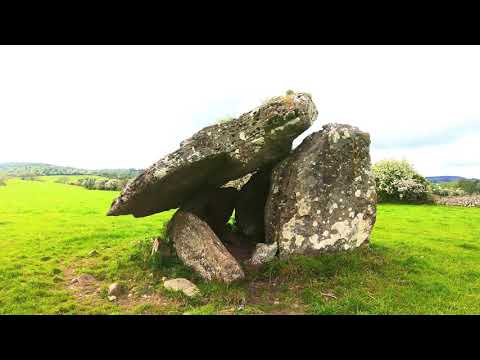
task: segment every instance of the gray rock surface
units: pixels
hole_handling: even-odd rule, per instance
[[[174,291],[180,291],[184,293],[186,295],[190,297],[196,296],[200,294],[200,292],[197,286],[188,280],[183,278],[176,278],[174,279],[166,280],[163,285],[167,289]]]
[[[280,162],[273,170],[270,191],[266,206],[265,222],[266,228],[266,243],[278,243],[280,258],[292,254],[306,254],[355,248],[367,242],[376,218],[376,194],[369,153],[370,138],[368,134],[348,125],[328,124],[321,131],[311,134],[294,150],[290,156]]]
[[[258,243],[254,252],[250,260],[249,259],[249,264],[256,266],[264,264],[274,259],[277,253],[278,249],[278,243],[274,242],[270,244]]]
[[[159,255],[161,257],[169,257],[173,255],[172,252],[173,249],[166,242],[166,241],[158,237],[157,237],[153,239],[152,244],[151,256]]]
[[[467,196],[439,197],[435,197],[434,200],[435,203],[441,205],[453,206],[474,207],[480,207],[480,195],[465,195]]]
[[[264,239],[264,221],[265,205],[269,190],[270,185],[271,169],[265,169],[254,174],[245,185],[241,188],[235,208],[235,218],[237,227],[244,235],[263,241]]]
[[[221,186],[230,180],[234,180],[280,160],[290,152],[292,141],[309,127],[317,117],[317,110],[310,96],[303,93],[295,93],[290,95],[275,97],[259,107],[231,121],[206,127],[181,143],[178,150],[164,157],[147,169],[135,179],[127,184],[118,198],[113,203],[107,215],[121,215],[132,214],[136,217],[146,216],[169,209],[180,207],[186,200],[203,191]]]
[[[82,274],[77,277],[73,278],[71,281],[72,284],[76,284],[77,283],[82,285],[96,282],[96,278],[89,274]]]
[[[88,255],[90,257],[94,257],[99,255],[99,253],[95,250],[93,250],[89,252]]]
[[[121,284],[117,283],[113,283],[109,286],[108,291],[108,296],[113,296],[118,297],[126,293],[127,291],[127,289]]]
[[[238,262],[229,252],[206,222],[193,214],[182,210],[178,210],[170,222],[168,228],[168,235],[174,245],[177,254],[182,261],[196,271],[206,280],[217,280],[229,283],[236,280],[244,278],[244,273]]]
[[[223,185],[222,187],[232,187],[238,190],[242,190],[241,189],[250,179],[253,174],[251,173],[248,174],[240,178],[233,180],[230,181]]]

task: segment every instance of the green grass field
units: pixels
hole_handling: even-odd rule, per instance
[[[149,238],[164,234],[165,226],[173,211],[139,219],[128,216],[110,217],[104,216],[117,192],[88,190],[74,186],[55,183],[52,176],[36,181],[8,180],[7,186],[0,186],[0,314],[121,314],[125,313],[158,314],[436,314],[480,314],[480,209],[411,205],[379,205],[377,220],[370,247],[340,254],[330,254],[315,258],[297,257],[282,261],[274,261],[258,272],[249,272],[245,281],[230,286],[203,282],[175,259],[151,259]],[[198,285],[202,293],[200,297],[192,299],[165,290],[161,284],[164,277],[187,277]],[[106,288],[112,281],[121,281],[128,286],[132,295],[116,302],[107,301]],[[98,281],[86,288],[70,286],[70,279],[82,273],[92,274]],[[88,256],[91,250],[97,250],[98,256]]]

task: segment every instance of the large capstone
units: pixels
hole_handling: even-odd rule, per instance
[[[206,222],[201,219],[197,216],[189,212],[178,210],[170,222],[168,228],[168,235],[173,243],[178,256],[185,264],[191,267],[202,276],[205,280],[216,280],[228,283],[244,278],[244,273],[236,259],[232,256]]]
[[[180,207],[184,202],[205,189],[214,188],[275,163],[289,154],[293,140],[310,126],[317,117],[317,110],[310,96],[303,93],[296,93],[285,96],[275,97],[256,109],[242,115],[236,119],[204,128],[180,144],[180,149],[159,160],[126,186],[119,197],[113,203],[107,215],[119,215],[132,214],[136,217],[142,217],[166,210]]]
[[[254,174],[245,185],[241,188],[235,208],[235,216],[236,224],[240,232],[245,235],[253,238],[260,242],[264,242],[264,214],[266,200],[269,192],[271,169],[265,169]]]
[[[306,254],[351,249],[367,243],[376,218],[376,195],[369,154],[370,137],[368,133],[361,132],[358,128],[340,124],[328,124],[320,131],[310,135],[293,151],[291,155],[279,163],[273,170],[270,190],[265,210],[266,243],[278,243],[279,257],[285,257],[291,254]]]

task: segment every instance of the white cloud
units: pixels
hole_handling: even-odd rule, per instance
[[[319,110],[319,118],[311,131],[317,130],[326,122],[349,123],[371,133],[373,159],[389,156],[408,158],[425,175],[459,175],[480,177],[480,168],[471,156],[479,139],[478,132],[468,144],[460,133],[451,134],[450,130],[461,126],[466,134],[480,128],[480,47],[445,46],[129,46],[2,46],[0,52],[0,161],[37,161],[91,168],[106,167],[146,167],[179,145],[180,141],[224,115],[236,115],[258,105],[264,98],[283,93],[287,88],[311,92]],[[454,160],[470,159],[462,164],[452,165]]]
[[[479,178],[480,161],[477,150],[478,148],[479,136],[467,136],[458,139],[457,141],[443,145],[437,145],[423,146],[412,148],[395,148],[378,150],[374,148],[372,151],[372,160],[377,161],[383,159],[405,159],[415,164],[416,169],[423,174],[433,176],[447,174],[459,174],[463,176],[473,178]]]

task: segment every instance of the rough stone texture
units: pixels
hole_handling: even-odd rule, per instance
[[[469,195],[465,196],[443,197],[434,197],[434,201],[436,204],[443,205],[452,206],[475,207],[480,207],[480,195]]]
[[[290,156],[279,163],[273,170],[270,191],[266,206],[266,243],[278,242],[279,256],[284,257],[294,253],[304,254],[328,251],[351,249],[367,242],[376,218],[376,195],[369,153],[370,138],[368,134],[348,125],[328,124],[321,131],[311,134],[294,150]]]
[[[170,222],[168,228],[168,234],[174,245],[178,256],[186,265],[190,266],[200,274],[205,280],[217,280],[229,283],[239,279],[244,278],[244,273],[237,261],[230,253],[211,229],[208,224],[192,213],[186,212],[179,209]]]
[[[271,169],[266,169],[266,170],[255,173],[246,184],[242,187],[235,208],[235,218],[238,228],[244,235],[255,238],[260,242],[264,242],[264,217],[266,200],[269,192]]]
[[[151,256],[153,256],[157,254],[161,257],[168,257],[172,256],[172,250],[170,246],[164,241],[160,238],[158,237],[153,239],[152,245]]]
[[[96,280],[92,275],[88,274],[81,274],[81,275],[77,277],[72,279],[71,282],[72,284],[77,283],[81,284],[82,285],[89,284],[97,281]]]
[[[118,283],[113,283],[109,286],[108,291],[108,295],[111,296],[119,297],[121,295],[125,294],[127,291],[127,289],[122,285]]]
[[[89,252],[88,256],[90,257],[94,257],[99,255],[99,253],[95,250],[93,250]]]
[[[232,215],[238,195],[238,190],[230,187],[225,187],[202,192],[184,204],[181,208],[183,210],[194,214],[207,223],[219,238],[222,239],[227,229],[226,224]]]
[[[262,243],[258,243],[254,252],[251,258],[248,262],[252,265],[261,265],[270,261],[274,259],[277,253],[278,249],[278,245],[276,242],[269,244]]]
[[[200,294],[200,292],[196,285],[189,281],[189,280],[182,278],[175,278],[177,279],[172,279],[164,281],[164,287],[167,289],[174,291],[181,291],[186,295],[190,297],[192,297]]]
[[[238,190],[242,190],[241,189],[250,179],[253,174],[250,173],[238,179],[232,180],[223,185],[222,187],[232,187]]]
[[[312,124],[318,114],[310,95],[302,93],[295,94],[273,98],[263,105],[233,120],[204,128],[180,144],[180,149],[166,156],[147,169],[135,179],[127,184],[118,198],[113,203],[107,215],[119,215],[132,214],[136,217],[146,216],[166,210],[179,207],[194,195],[207,189],[217,187],[280,160],[290,152],[292,141]]]

